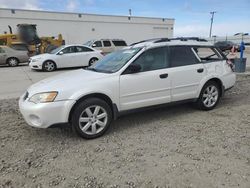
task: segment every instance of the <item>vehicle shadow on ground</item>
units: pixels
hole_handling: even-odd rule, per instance
[[[10,66],[6,64],[2,65],[0,65],[0,68],[14,68],[21,67],[28,66],[28,63],[20,63],[18,66],[14,67],[10,67]]]
[[[166,122],[168,121],[168,119],[174,116],[176,120],[180,116],[189,114],[196,113],[198,110],[193,107],[190,103],[185,103],[187,104],[180,104],[172,106],[173,105],[161,107],[155,107],[151,109],[145,110],[141,110],[136,112],[125,114],[120,117],[112,123],[110,129],[102,136],[104,137],[108,137],[113,135],[116,134],[123,133],[121,132],[126,131],[129,129],[142,127],[149,128],[148,126],[152,126],[153,123],[159,120]],[[70,125],[63,125],[65,126],[54,127],[56,128],[42,129],[43,130],[37,129],[33,129],[39,137],[52,137],[58,139],[66,139],[64,138],[76,140],[74,139],[80,139],[72,129]]]

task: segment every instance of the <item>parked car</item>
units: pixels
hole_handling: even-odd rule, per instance
[[[1,65],[6,64],[12,67],[16,66],[20,63],[28,62],[29,58],[28,53],[28,51],[21,51],[13,49],[7,46],[0,46],[0,63]]]
[[[32,86],[21,97],[19,101],[20,110],[29,125],[39,128],[47,128],[60,123],[70,123],[78,134],[82,137],[87,139],[99,137],[109,128],[111,122],[124,112],[141,108],[153,106],[168,103],[174,103],[182,101],[194,102],[199,109],[206,110],[211,110],[215,108],[225,91],[234,86],[236,77],[223,53],[208,42],[201,42],[192,40],[184,41],[164,39],[147,42],[137,43],[136,45],[111,53],[87,69],[78,70],[59,75],[43,80]]]
[[[220,49],[222,51],[224,51],[231,50],[234,46],[238,52],[239,50],[239,45],[234,43],[230,41],[218,41],[220,42],[216,42],[214,45]]]
[[[98,50],[101,50],[103,54],[107,54],[112,52],[123,48],[127,46],[127,44],[124,40],[118,39],[111,39],[113,40],[107,39],[102,39],[100,40],[95,40],[87,41],[89,42],[85,43],[85,45],[92,47]]]
[[[103,56],[100,52],[100,51],[93,49],[93,48],[82,45],[65,45],[51,51],[50,53],[42,54],[35,56],[31,57],[29,63],[30,68],[36,70],[42,70],[47,71],[49,72],[54,71],[59,68],[74,67],[80,67],[89,66],[91,65],[103,57]]]

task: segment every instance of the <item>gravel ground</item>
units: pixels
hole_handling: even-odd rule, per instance
[[[30,188],[41,187],[114,187],[143,187],[147,188],[156,187],[246,187],[250,188],[250,75],[240,75],[236,87],[226,93],[220,104],[215,110],[207,112],[199,111],[186,104],[147,111],[129,115],[122,117],[113,123],[112,128],[103,137],[93,140],[84,140],[78,137],[68,128],[58,128],[42,130],[29,127],[24,121],[18,111],[17,100],[0,100],[0,150],[1,154],[0,169],[0,187],[26,187]]]

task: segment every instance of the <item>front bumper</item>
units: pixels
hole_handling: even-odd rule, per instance
[[[30,68],[33,69],[38,70],[42,70],[42,63],[38,62],[32,62],[30,59],[29,64]]]
[[[19,109],[25,120],[30,126],[38,128],[47,128],[55,124],[66,123],[68,123],[69,114],[71,109],[75,103],[77,101],[73,100],[57,101],[49,103],[45,103],[35,104],[31,102],[29,102],[27,98],[26,100],[24,94],[19,100]]]

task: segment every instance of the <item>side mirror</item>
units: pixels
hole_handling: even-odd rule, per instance
[[[63,51],[61,51],[57,54],[59,55],[63,55],[64,54]]]
[[[96,44],[92,44],[92,47],[96,47]]]
[[[131,74],[140,72],[142,67],[140,66],[142,65],[136,64],[130,64],[127,68],[125,72],[123,73],[126,74]]]

